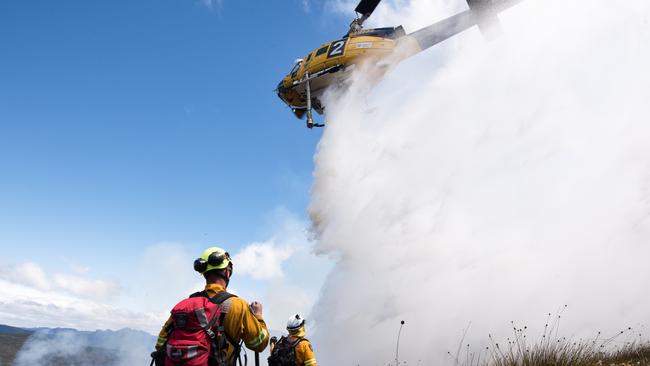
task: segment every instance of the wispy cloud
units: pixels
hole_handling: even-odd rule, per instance
[[[303,0],[301,1],[303,9],[305,13],[310,13],[311,9],[311,5],[310,0]]]
[[[59,273],[48,273],[41,267],[37,264],[32,262],[27,262],[16,265],[0,268],[0,279],[35,289],[35,290],[60,292],[84,298],[94,298],[105,299],[117,295],[120,291],[120,287],[115,281],[94,279],[78,275],[71,275]]]
[[[223,5],[223,1],[225,0],[200,0],[200,3],[205,6],[211,9],[220,9]]]

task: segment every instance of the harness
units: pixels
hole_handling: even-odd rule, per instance
[[[293,342],[289,342],[288,337],[283,336],[277,343],[271,354],[268,359],[269,366],[297,366],[295,353],[296,355],[295,349],[302,341],[306,341],[307,339],[302,337]]]

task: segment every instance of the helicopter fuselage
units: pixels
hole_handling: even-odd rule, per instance
[[[292,110],[298,118],[302,118],[308,106],[307,95],[307,85],[310,89],[311,105],[318,113],[323,114],[324,107],[320,99],[323,92],[330,86],[339,84],[345,81],[354,68],[369,60],[380,60],[393,53],[398,39],[405,35],[402,26],[393,28],[364,29],[354,34],[350,34],[340,39],[326,43],[308,53],[306,57],[297,61],[290,73],[286,75],[278,85],[277,90],[278,95]]]

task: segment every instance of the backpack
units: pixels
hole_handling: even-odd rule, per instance
[[[268,358],[268,366],[297,366],[296,362],[295,349],[298,344],[307,339],[301,338],[291,343],[288,338],[282,336],[275,346],[271,354]]]
[[[226,292],[220,293],[211,298],[203,291],[194,294],[178,303],[171,311],[171,316],[173,323],[171,332],[165,346],[165,359],[164,366],[227,366],[226,351],[228,343],[234,344],[236,358],[239,351],[238,345],[230,341],[224,331],[223,320],[225,315],[222,311],[222,303],[228,299],[235,296]]]

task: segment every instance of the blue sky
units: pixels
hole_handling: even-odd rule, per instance
[[[0,243],[3,249],[0,265],[8,269],[30,261],[48,273],[67,273],[97,280],[112,279],[123,288],[149,246],[170,242],[193,254],[209,244],[220,244],[234,253],[253,242],[264,242],[277,237],[281,221],[299,222],[306,226],[313,157],[321,132],[307,130],[272,92],[279,79],[291,68],[293,60],[327,40],[340,37],[350,19],[323,11],[323,3],[296,1],[225,1],[208,4],[195,0],[91,1],[34,1],[8,0],[0,2]],[[255,280],[243,278],[244,285],[256,289]]]

